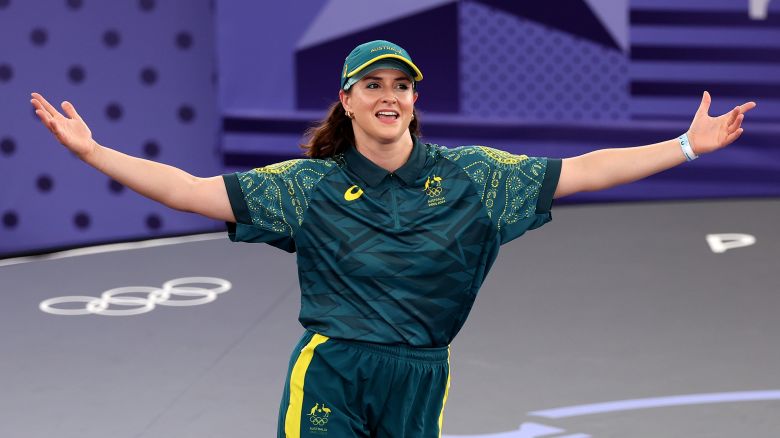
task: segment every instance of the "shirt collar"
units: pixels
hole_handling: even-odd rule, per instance
[[[361,154],[354,146],[350,146],[345,153],[345,158],[348,166],[354,172],[370,186],[377,186],[390,172],[380,167]],[[425,145],[420,142],[413,134],[413,148],[408,161],[394,172],[406,185],[412,185],[420,174],[425,164]]]

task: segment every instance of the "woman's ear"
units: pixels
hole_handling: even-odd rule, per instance
[[[350,95],[342,89],[343,90],[339,90],[339,99],[341,103],[345,110],[346,111],[351,111],[351,109],[349,105]]]
[[[416,103],[417,99],[418,99],[419,95],[417,91],[415,91],[413,95],[413,103]]]

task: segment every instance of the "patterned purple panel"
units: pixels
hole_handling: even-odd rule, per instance
[[[91,128],[94,138],[102,144],[131,155],[171,164],[202,177],[220,173],[221,168],[216,145],[219,126],[216,105],[216,73],[214,59],[214,2],[207,0],[92,2],[57,0],[0,1],[0,117],[4,122],[0,126],[0,255],[106,242],[214,230],[220,223],[190,214],[174,211],[140,196],[72,157],[39,122],[29,102],[31,91],[41,92],[57,108],[64,99],[72,102]]]
[[[475,2],[463,2],[461,6],[460,21],[461,35],[461,84],[462,114],[479,119],[519,119],[537,121],[603,121],[625,119],[629,108],[628,91],[628,61],[624,54],[612,47],[607,47]]]
[[[421,110],[442,113],[454,113],[459,110],[458,75],[458,41],[457,4],[453,3],[361,31],[301,50],[296,53],[296,75],[297,107],[301,110],[323,110],[338,99],[339,79],[345,58],[356,45],[375,39],[385,39],[398,44],[407,50],[424,75],[424,80],[419,83],[420,98],[418,106]]]
[[[555,2],[488,0],[473,0],[516,16],[525,18],[549,27],[555,28],[576,36],[588,39],[599,44],[619,48],[620,44],[610,33],[588,3],[583,0],[555,0]],[[612,8],[625,9],[626,4],[622,1],[613,1]],[[601,8],[603,13],[605,8]]]

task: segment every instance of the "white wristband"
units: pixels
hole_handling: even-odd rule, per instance
[[[682,151],[685,156],[687,161],[691,161],[699,157],[695,154],[692,148],[691,143],[688,138],[687,133],[685,133],[678,137],[681,147]]]

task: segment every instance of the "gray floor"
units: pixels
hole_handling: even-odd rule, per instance
[[[777,437],[780,432],[780,236],[780,200],[626,204],[555,208],[553,222],[505,246],[452,350],[452,387],[445,415],[444,435],[510,437]],[[302,331],[296,320],[299,300],[294,256],[264,245],[232,244],[224,239],[20,264],[0,268],[0,436],[61,438],[152,437],[274,437],[278,404],[290,350]],[[231,280],[234,288],[209,304],[191,307],[162,307],[140,316],[55,316],[38,310],[41,300],[64,295],[98,296],[106,289],[129,285],[158,286],[171,278],[210,275]],[[754,245],[713,254],[704,237],[710,233],[745,233],[756,237]],[[581,406],[578,410],[548,411],[549,409]]]

